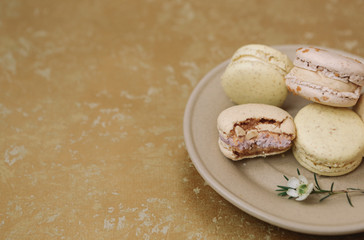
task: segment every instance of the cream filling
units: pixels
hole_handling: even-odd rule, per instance
[[[332,69],[328,69],[314,64],[298,57],[294,60],[294,65],[306,69],[308,69],[315,72],[320,72],[325,76],[330,78],[333,79],[347,83],[351,82],[356,83],[360,83],[364,80],[364,76],[352,73],[338,72]],[[360,63],[359,61],[356,62]]]
[[[255,147],[266,149],[270,148],[275,149],[285,149],[290,147],[292,142],[290,138],[288,136],[281,134],[271,134],[268,132],[257,132],[256,135],[249,139],[249,131],[248,134],[245,136],[241,138],[237,138],[236,136],[225,138],[221,135],[220,134],[220,139],[225,143],[231,147],[235,148],[240,151],[242,152],[245,150],[249,150]]]
[[[346,83],[327,77],[321,72],[320,71],[316,72],[309,70],[297,67],[295,67],[289,72],[299,80],[303,80],[310,83],[323,87],[329,86],[330,89],[341,92],[353,92],[357,91],[358,87],[360,90],[360,86],[350,82]]]
[[[298,87],[300,87],[304,86],[312,89],[316,89],[324,93],[326,93],[338,96],[338,97],[343,98],[356,100],[358,99],[360,95],[361,87],[358,87],[356,91],[354,93],[352,92],[341,92],[333,90],[327,87],[320,86],[316,84],[314,84],[307,82],[301,81],[291,78],[287,77],[286,79],[293,82],[290,82]]]

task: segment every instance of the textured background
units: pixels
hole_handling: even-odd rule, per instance
[[[245,44],[258,43],[270,45],[293,44],[307,44],[334,48],[364,56],[364,40],[363,1],[237,1],[147,0],[39,1],[1,0],[0,5],[0,239],[262,239],[266,240],[287,239],[353,239],[364,238],[363,234],[341,237],[318,237],[291,232],[268,224],[246,214],[233,206],[206,185],[193,166],[185,148],[182,127],[184,109],[190,94],[198,82],[209,70],[230,57],[236,49]]]

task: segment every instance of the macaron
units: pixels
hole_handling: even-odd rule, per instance
[[[293,63],[294,66],[285,78],[287,87],[291,92],[311,101],[331,106],[342,107],[350,107],[355,105],[359,98],[362,86],[364,85],[364,65],[358,60],[341,55],[335,52],[311,47],[299,48],[296,52],[296,57]]]
[[[363,121],[364,121],[364,95],[362,94],[359,98],[359,99],[356,104],[353,108],[354,111],[360,116]]]
[[[320,175],[329,176],[338,176],[346,174],[357,168],[361,163],[364,150],[364,123],[354,111],[348,108],[341,108],[323,105],[316,103],[311,103],[300,110],[297,114],[294,119],[297,134],[292,149],[295,158],[302,166],[311,171]]]
[[[234,161],[246,158],[252,158],[262,156],[267,156],[282,153],[291,148],[294,139],[296,135],[293,119],[288,112],[276,106],[264,104],[254,104],[252,103],[233,106],[222,111],[217,118],[217,127],[219,135],[218,144],[223,155]]]
[[[268,104],[277,106],[281,106],[285,100],[288,92],[285,83],[285,76],[293,66],[291,61],[288,56],[277,50],[268,46],[257,44],[250,44],[239,48],[233,55],[221,78],[221,82],[223,89],[226,94],[235,104],[258,103]]]

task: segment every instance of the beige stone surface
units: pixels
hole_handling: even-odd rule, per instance
[[[228,58],[242,45],[256,43],[271,45],[284,44],[306,44],[335,48],[364,56],[364,23],[363,19],[364,1],[264,1],[120,0],[69,0],[57,1],[35,0],[1,0],[0,8],[0,239],[262,239],[268,240],[285,239],[333,239],[295,233],[267,224],[237,209],[206,185],[194,167],[185,148],[182,127],[184,109],[190,93],[202,77],[211,69]],[[363,234],[340,237],[340,239],[355,239],[364,238]]]

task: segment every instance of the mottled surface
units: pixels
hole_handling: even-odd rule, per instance
[[[330,239],[334,238],[304,235],[275,227],[250,216],[234,207],[206,185],[193,166],[185,148],[182,127],[184,109],[190,93],[202,77],[211,69],[231,56],[238,47],[247,43],[276,44],[301,44],[316,45],[339,49],[364,56],[364,24],[363,17],[364,1],[236,1],[148,0],[38,1],[2,0],[0,6],[0,239],[266,239]],[[364,239],[364,234],[357,234],[333,239]],[[282,214],[295,214],[286,209],[282,209]]]

